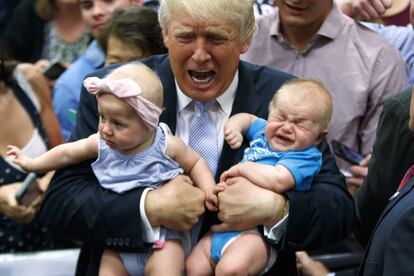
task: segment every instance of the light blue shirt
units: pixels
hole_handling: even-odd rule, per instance
[[[98,44],[96,40],[93,40],[84,53],[73,63],[70,66],[57,80],[54,86],[53,93],[53,109],[59,120],[61,127],[62,134],[65,140],[67,140],[75,126],[75,121],[71,112],[75,112],[77,110],[82,86],[82,82],[86,75],[95,71],[103,66],[105,61],[105,56]]]
[[[312,181],[315,175],[319,172],[322,165],[322,154],[315,145],[311,145],[303,150],[276,151],[271,148],[264,133],[268,121],[258,117],[249,127],[245,135],[247,140],[250,141],[250,147],[246,148],[241,162],[255,162],[272,166],[278,165],[282,165],[289,170],[295,180],[295,190],[301,191],[305,191],[309,190]]]
[[[412,25],[406,26],[399,26],[391,25],[387,26],[380,24],[365,22],[363,22],[364,25],[373,30],[377,32],[392,43],[396,48],[398,48],[407,66],[408,71],[409,83],[410,85],[414,85],[414,31]]]

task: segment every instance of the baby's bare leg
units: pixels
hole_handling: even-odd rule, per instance
[[[195,276],[214,275],[213,270],[215,265],[213,261],[212,261],[210,257],[211,239],[212,234],[213,233],[209,232],[202,238],[192,250],[189,256],[186,261],[186,270],[187,276]]]
[[[129,276],[118,253],[110,250],[105,250],[101,258],[100,266],[99,271],[99,276]]]
[[[269,246],[267,244],[260,235],[252,233],[244,233],[235,239],[224,251],[221,258],[216,267],[216,275],[256,275],[263,271],[267,263],[270,252]]]
[[[164,248],[154,251],[149,258],[145,266],[145,275],[164,275],[179,276],[183,275],[184,269],[184,251],[182,247],[181,242],[177,240],[167,240],[165,244]]]

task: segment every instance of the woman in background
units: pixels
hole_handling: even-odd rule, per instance
[[[27,64],[16,65],[4,61],[1,54],[0,67],[0,117],[9,119],[3,121],[0,128],[0,252],[8,253],[51,249],[55,248],[55,242],[45,228],[37,223],[36,212],[40,206],[42,196],[38,197],[31,205],[25,206],[17,204],[15,194],[21,185],[27,174],[16,167],[6,157],[6,145],[11,142],[19,143],[26,153],[32,156],[37,156],[44,152],[50,147],[62,142],[58,122],[51,108],[50,91],[46,80],[38,71],[31,68],[35,65]],[[37,178],[40,190],[45,191],[49,183],[51,175],[47,174],[42,177]]]

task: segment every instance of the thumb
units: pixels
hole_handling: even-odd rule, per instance
[[[362,161],[358,164],[361,166],[366,167],[368,166],[371,159],[371,154],[367,154],[369,155],[365,156],[363,160],[360,160]]]
[[[299,263],[303,264],[307,264],[311,262],[312,260],[309,256],[305,251],[298,251],[297,253],[296,251],[296,256],[299,262]]]

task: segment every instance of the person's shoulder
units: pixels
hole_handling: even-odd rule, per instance
[[[289,80],[295,78],[295,76],[277,69],[271,68],[267,66],[255,64],[245,61],[241,60],[239,69],[241,74],[246,72],[252,76],[256,79],[265,80],[269,80],[273,79],[280,80],[285,80],[283,81]]]
[[[348,24],[348,28],[346,28],[347,32],[345,34],[349,35],[350,39],[352,39],[354,43],[361,43],[360,47],[373,50],[374,49],[382,49],[386,48],[393,49],[397,50],[390,41],[380,34],[362,23],[357,21],[353,21]]]
[[[410,87],[409,89],[408,89],[397,94],[385,100],[384,105],[384,112],[397,112],[403,114],[404,114],[408,117],[409,116],[409,112],[411,97],[412,91]]]
[[[158,55],[153,55],[147,58],[140,60],[140,62],[141,62],[156,71],[158,70],[156,69],[165,65],[169,65],[169,58],[168,54],[162,54]]]

